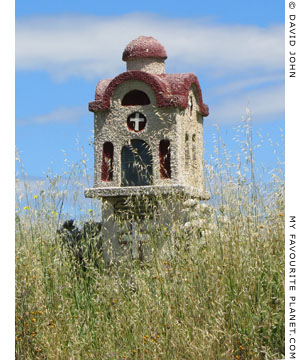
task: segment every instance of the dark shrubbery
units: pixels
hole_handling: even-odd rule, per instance
[[[82,229],[80,229],[74,225],[74,220],[70,219],[65,221],[62,225],[57,232],[58,238],[63,247],[67,250],[71,257],[82,267],[83,271],[86,271],[87,262],[97,266],[99,265],[99,255],[101,255],[102,249],[102,243],[101,230],[102,224],[99,222],[84,222]]]

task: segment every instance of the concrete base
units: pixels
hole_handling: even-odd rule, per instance
[[[188,215],[183,204],[183,200],[172,198],[170,196],[156,197],[137,196],[132,198],[124,197],[111,197],[103,198],[102,203],[102,220],[103,254],[105,262],[108,264],[117,263],[134,259],[139,259],[143,261],[147,261],[152,257],[153,253],[158,251],[164,257],[169,255],[174,249],[176,231],[183,226],[188,219]]]
[[[112,198],[116,197],[139,196],[143,195],[147,196],[173,195],[179,195],[188,196],[193,198],[197,198],[201,200],[209,200],[211,195],[207,192],[200,191],[199,189],[189,186],[185,186],[181,185],[174,184],[176,185],[168,185],[164,186],[162,185],[140,186],[111,187],[103,187],[86,189],[84,193],[85,197],[90,198]]]

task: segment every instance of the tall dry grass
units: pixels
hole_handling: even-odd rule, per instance
[[[22,202],[17,201],[16,230],[16,359],[23,359],[192,359],[275,359],[284,357],[284,191],[283,176],[279,170],[274,172],[272,183],[267,186],[258,184],[255,163],[255,147],[250,124],[246,121],[238,130],[242,155],[232,156],[217,134],[214,158],[206,166],[208,187],[212,195],[212,201],[207,204],[193,203],[191,221],[176,229],[176,250],[164,258],[158,251],[148,262],[132,261],[109,267],[105,266],[99,255],[97,268],[93,259],[87,258],[85,270],[62,246],[55,232],[65,217],[64,204],[67,198],[76,204],[79,196],[69,190],[72,183],[83,184],[82,177],[86,176],[86,162],[72,166],[69,177],[50,176],[40,193],[32,192],[24,178]],[[97,219],[98,209],[90,202],[90,211],[82,210],[82,220]],[[159,233],[167,242],[169,231]]]

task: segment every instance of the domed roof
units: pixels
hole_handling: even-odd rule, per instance
[[[166,59],[167,55],[166,51],[163,45],[159,41],[152,37],[141,36],[136,39],[132,40],[126,47],[123,53],[122,60],[125,61],[132,59],[143,58],[155,58]]]

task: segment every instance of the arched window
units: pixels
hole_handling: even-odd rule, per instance
[[[160,175],[162,179],[172,178],[171,177],[171,164],[170,159],[171,161],[170,145],[170,141],[165,139],[160,141],[159,147],[160,167]]]
[[[150,100],[146,93],[142,92],[144,91],[136,90],[132,90],[125,95],[122,100],[122,106],[127,106],[142,105],[146,105],[150,104]]]
[[[101,177],[102,181],[112,181],[113,177],[113,158],[114,148],[112,143],[110,142],[105,142],[103,145],[102,162]]]
[[[192,116],[193,110],[193,99],[191,95],[189,98],[188,104],[189,114],[191,116]]]
[[[187,132],[185,135],[185,170],[189,170],[190,156],[190,149],[189,136]]]
[[[196,160],[196,134],[193,134],[192,137],[192,150],[193,162],[197,161]],[[194,164],[195,166],[195,163]]]
[[[145,141],[137,139],[132,139],[129,145],[124,145],[121,152],[121,186],[141,186],[152,185],[153,181],[153,165],[152,154],[151,150],[149,146]]]

